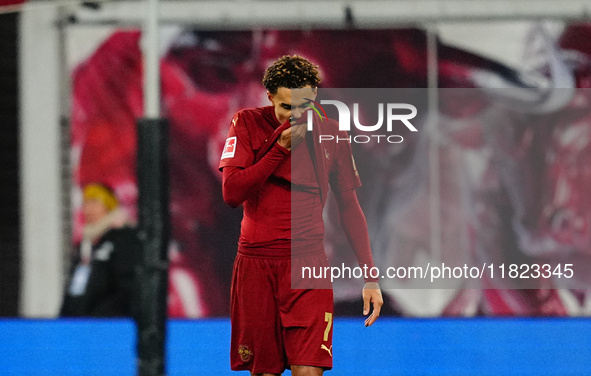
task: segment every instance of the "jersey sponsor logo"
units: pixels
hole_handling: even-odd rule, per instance
[[[240,357],[243,362],[248,362],[254,354],[253,355],[253,351],[248,348],[248,346],[244,345],[239,345],[238,353]]]
[[[327,351],[331,358],[332,356],[332,347],[333,347],[331,344],[330,348],[328,347],[324,344],[322,344],[320,348]]]
[[[237,140],[235,136],[227,139],[224,146],[222,155],[221,159],[231,158],[234,157],[236,149],[236,142]]]

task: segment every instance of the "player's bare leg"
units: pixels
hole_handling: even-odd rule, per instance
[[[291,366],[291,371],[293,376],[322,376],[323,374],[323,369],[318,367],[308,366]]]

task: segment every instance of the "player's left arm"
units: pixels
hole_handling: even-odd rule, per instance
[[[339,211],[339,216],[341,225],[361,267],[367,266],[367,271],[374,266],[371,250],[367,222],[358,200],[356,193],[354,189],[349,189],[342,191],[337,190],[333,191]],[[373,305],[373,310],[371,314],[365,321],[365,326],[371,326],[379,316],[383,303],[383,299],[380,288],[377,282],[377,278],[373,278],[366,276],[366,282],[362,294],[364,303],[363,314],[366,315],[370,313],[370,305]]]

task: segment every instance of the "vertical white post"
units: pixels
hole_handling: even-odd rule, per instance
[[[22,252],[22,273],[20,315],[27,317],[51,317],[57,314],[62,297],[63,287],[63,248],[64,244],[62,219],[61,185],[60,88],[60,78],[59,35],[56,25],[59,15],[57,8],[52,7],[42,10],[26,10],[21,13],[20,28],[20,62],[19,83],[21,90],[20,116],[21,120],[20,131],[21,210]]]
[[[66,271],[68,271],[70,266],[73,244],[73,228],[72,195],[72,186],[71,139],[70,106],[72,99],[70,70],[68,65],[67,52],[67,37],[68,33],[67,26],[68,9],[64,6],[58,6],[58,16],[59,20],[56,24],[58,29],[58,62],[59,68],[58,75],[60,84],[59,89],[60,111],[60,155],[61,207],[60,213],[62,233],[62,256]],[[67,276],[64,272],[64,282],[67,282]]]
[[[143,30],[142,42],[144,61],[144,83],[143,87],[144,103],[144,117],[150,119],[155,119],[160,117],[160,84],[159,53],[158,23],[159,15],[159,0],[146,0],[145,4],[146,8],[146,17]]]
[[[430,220],[430,237],[431,255],[433,260],[442,261],[441,228],[440,175],[439,145],[440,137],[438,123],[439,106],[438,87],[438,59],[437,36],[437,28],[436,24],[431,24],[427,29],[427,52],[428,74],[428,119],[429,145],[429,198]]]

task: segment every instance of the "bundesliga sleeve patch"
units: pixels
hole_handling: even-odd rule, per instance
[[[227,158],[231,158],[234,157],[236,149],[236,138],[235,136],[227,139],[224,146],[223,151],[221,158],[222,160]]]

